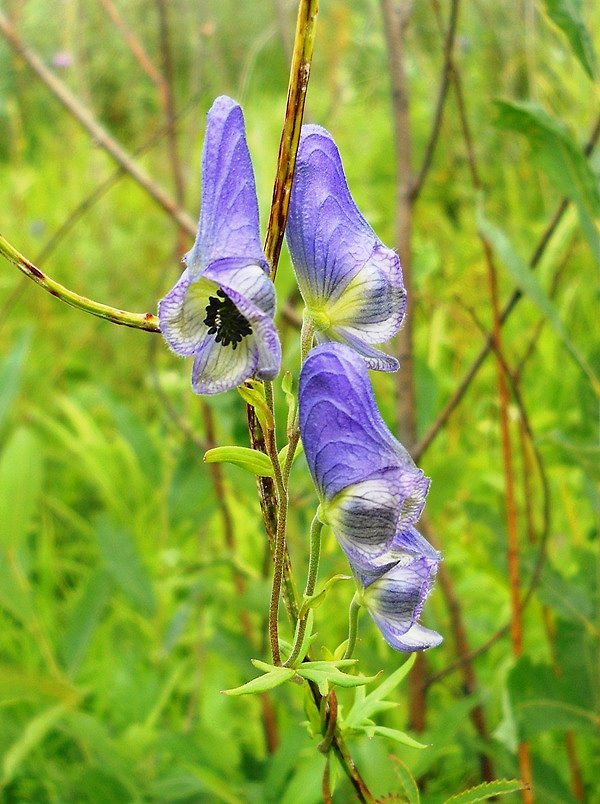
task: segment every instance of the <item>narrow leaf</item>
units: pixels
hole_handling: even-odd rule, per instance
[[[420,794],[419,789],[415,780],[407,765],[396,756],[391,755],[394,765],[394,771],[402,785],[409,804],[420,804]]]
[[[234,696],[261,693],[279,686],[288,681],[295,675],[295,670],[291,668],[275,667],[263,675],[253,679],[245,684],[239,687],[227,690],[222,690],[223,694]]]
[[[87,581],[81,595],[75,605],[65,628],[61,654],[70,673],[75,671],[83,657],[106,608],[114,585],[113,581],[106,571],[101,570],[93,573]]]
[[[204,456],[205,463],[229,463],[237,466],[255,475],[266,477],[274,477],[273,467],[268,456],[261,452],[250,448],[238,446],[223,446],[208,450]]]
[[[371,737],[375,735],[384,736],[406,746],[417,749],[424,749],[428,747],[427,745],[419,742],[405,733],[399,730],[387,727],[376,725],[371,726],[364,726],[362,730]]]
[[[28,329],[18,339],[13,349],[0,364],[0,431],[6,420],[9,411],[19,391],[22,373],[28,351],[32,331]]]
[[[32,519],[36,513],[42,488],[42,459],[38,440],[32,432],[25,428],[19,428],[11,437],[0,456],[0,509],[3,513],[0,517],[0,544],[8,548],[17,549],[26,535]]]
[[[544,4],[547,15],[566,37],[574,54],[589,77],[593,80],[597,72],[597,63],[592,41],[581,14],[581,4],[576,0],[545,0]]]
[[[497,125],[503,128],[518,132],[525,136],[530,145],[530,155],[532,160],[558,191],[576,204],[581,222],[581,226],[596,260],[600,263],[600,238],[594,220],[600,213],[600,190],[597,179],[580,147],[564,124],[559,120],[551,116],[541,106],[527,102],[497,101],[498,114]]]
[[[64,714],[65,708],[63,704],[57,704],[41,712],[30,721],[18,738],[5,753],[2,764],[2,786],[7,785],[12,779],[27,755],[41,743],[47,734]]]
[[[382,711],[382,703],[384,698],[396,688],[404,679],[408,674],[416,659],[416,655],[414,652],[407,660],[366,697],[357,696],[351,710],[345,720],[346,727],[351,728],[358,728],[364,721],[368,719],[377,711]]]
[[[600,394],[600,382],[587,362],[570,338],[554,306],[539,282],[537,277],[513,247],[505,233],[486,218],[481,205],[479,205],[477,215],[478,227],[482,234],[489,242],[498,256],[511,274],[513,279],[521,290],[538,308],[540,312],[544,315],[575,361],[589,379],[597,394]]]
[[[98,518],[95,530],[100,550],[106,569],[134,606],[147,616],[153,615],[156,608],[156,603],[151,580],[139,556],[136,546],[128,532],[115,526],[107,517],[103,516]]]
[[[484,783],[446,799],[444,804],[472,804],[476,802],[487,800],[494,797],[508,795],[526,789],[524,784],[519,780],[498,780],[487,783]]]

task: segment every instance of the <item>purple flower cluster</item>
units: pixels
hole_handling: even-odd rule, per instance
[[[398,651],[422,650],[441,643],[441,635],[420,625],[418,620],[434,581],[441,556],[414,528],[424,506],[429,481],[416,466],[402,445],[393,437],[379,413],[364,360],[344,344],[322,344],[311,351],[302,368],[299,389],[300,429],[309,468],[320,498],[320,518],[330,527],[348,559],[354,574],[362,589],[362,601],[379,627],[386,641]]]
[[[348,559],[361,591],[360,597],[391,647],[403,651],[421,650],[441,643],[441,636],[417,623],[435,578],[441,556],[414,528],[424,505],[430,482],[387,428],[377,408],[366,369],[398,370],[397,360],[373,347],[390,339],[401,327],[407,303],[399,257],[379,240],[352,200],[338,150],[330,134],[319,126],[303,126],[286,235],[307,318],[318,344],[306,358],[299,381],[299,423],[308,465],[318,491],[321,520],[331,528]],[[252,376],[269,381],[279,373],[282,351],[274,323],[275,293],[260,240],[256,190],[241,108],[228,97],[219,97],[209,111],[202,166],[203,187],[199,230],[193,247],[184,259],[186,267],[173,289],[159,303],[160,329],[174,353],[194,357],[192,388],[199,394],[215,394],[237,386]]]

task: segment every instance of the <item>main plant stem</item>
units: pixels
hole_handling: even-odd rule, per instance
[[[318,0],[300,0],[299,5],[284,124],[279,151],[271,211],[265,245],[265,253],[271,265],[271,277],[275,279],[288,213],[291,190],[313,52],[316,19],[318,11]],[[371,804],[376,801],[355,765],[340,731],[336,726],[330,745],[354,788],[359,801]],[[271,478],[261,478],[258,485],[261,508],[267,533],[273,533],[275,521],[278,521],[278,502],[275,485]],[[297,622],[299,606],[290,572],[289,556],[285,543],[284,531],[282,577],[284,590],[291,590],[293,597],[284,595],[284,602],[292,621]],[[249,407],[249,428],[251,445],[255,448],[261,448],[261,434],[256,422],[253,409]],[[316,685],[311,683],[309,687],[316,706],[320,707],[322,697]],[[285,469],[289,470],[294,451],[291,444]],[[264,439],[261,451],[266,451]],[[287,491],[284,499],[287,507]],[[277,537],[275,528],[275,542]]]

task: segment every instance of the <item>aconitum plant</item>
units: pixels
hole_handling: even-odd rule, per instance
[[[251,447],[236,445],[214,447],[205,456],[207,461],[239,464],[257,476],[261,508],[273,561],[273,578],[268,615],[269,656],[252,660],[261,675],[226,693],[233,696],[267,692],[291,680],[304,686],[309,732],[321,736],[318,749],[329,757],[333,751],[361,801],[375,801],[345,742],[349,734],[374,734],[374,715],[395,704],[382,700],[407,674],[412,661],[404,662],[380,690],[365,699],[363,688],[377,679],[356,672],[355,648],[360,610],[368,612],[389,647],[404,654],[439,646],[442,636],[420,623],[442,557],[416,529],[430,482],[389,430],[378,409],[368,370],[397,371],[398,359],[375,348],[391,339],[402,326],[407,302],[401,266],[396,252],[383,244],[353,201],[333,136],[318,125],[301,126],[317,5],[307,4],[312,11],[297,30],[296,49],[306,60],[293,68],[270,218],[264,248],[261,242],[256,185],[241,107],[229,97],[217,97],[208,113],[203,149],[201,210],[197,233],[180,278],[158,303],[158,316],[130,313],[81,297],[54,282],[0,237],[2,252],[31,278],[71,305],[121,324],[161,333],[168,347],[179,356],[193,358],[191,384],[194,394],[211,395],[238,390],[247,406]],[[277,264],[286,226],[289,251],[305,309],[300,337],[301,367],[296,384],[293,365],[286,365],[280,386],[288,406],[286,445],[278,449],[274,382],[282,370],[282,349],[275,321]],[[303,596],[297,595],[287,548],[287,519],[292,465],[303,453],[315,486],[312,526],[306,535],[309,557]],[[326,602],[332,585],[346,579],[355,585],[348,597],[348,630],[314,657],[316,607]],[[322,534],[332,533],[348,561],[352,576],[319,577]],[[345,713],[337,704],[336,687],[357,688],[357,705]],[[281,599],[294,626],[288,641],[280,635],[279,610]],[[402,732],[387,728],[385,734],[414,747],[417,743]]]

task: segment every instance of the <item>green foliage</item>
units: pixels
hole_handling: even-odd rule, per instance
[[[566,37],[575,55],[590,78],[594,79],[597,74],[597,63],[592,40],[583,20],[580,0],[545,0],[545,6],[546,12],[552,21],[559,27]]]
[[[236,446],[226,446],[213,448],[207,451],[204,456],[205,463],[228,463],[239,466],[252,474],[264,477],[274,477],[273,467],[268,457],[263,453],[253,449]]]
[[[574,802],[569,733],[587,799],[593,800],[599,775],[597,579],[598,439],[597,397],[588,374],[598,375],[597,319],[600,197],[597,153],[586,159],[582,149],[594,126],[600,6],[590,0],[535,4],[461,4],[454,58],[485,195],[486,225],[479,222],[455,88],[452,81],[430,172],[414,210],[411,271],[418,436],[424,435],[467,371],[484,340],[470,313],[491,327],[490,300],[478,229],[488,236],[496,258],[501,303],[519,286],[526,296],[503,327],[504,358],[520,371],[522,393],[547,476],[551,525],[542,548],[543,485],[522,444],[517,405],[509,406],[521,555],[521,594],[534,585],[524,613],[523,654],[514,660],[509,636],[500,637],[476,657],[474,688],[457,662],[454,608],[439,584],[432,593],[424,623],[444,633],[444,645],[425,654],[426,714],[423,731],[412,727],[407,663],[388,649],[367,617],[361,618],[355,665],[339,666],[332,648],[345,638],[352,584],[329,582],[349,569],[331,534],[324,535],[317,594],[309,601],[310,662],[288,670],[260,667],[259,683],[282,682],[265,695],[221,695],[248,684],[250,657],[266,659],[264,618],[269,598],[269,563],[253,474],[223,464],[207,467],[202,456],[214,444],[248,448],[245,401],[268,417],[260,386],[202,401],[189,391],[189,365],[170,354],[158,337],[87,318],[24,282],[8,264],[0,264],[0,800],[8,802],[204,802],[316,804],[322,800],[322,716],[293,680],[299,672],[336,691],[339,725],[375,797],[404,795],[411,802],[473,801],[506,794],[517,800],[518,782],[481,783],[482,756],[492,762],[496,779],[518,779],[517,740],[529,739],[537,801]],[[151,311],[178,274],[180,256],[192,243],[131,179],[120,177],[98,201],[84,203],[115,167],[0,38],[0,231],[56,279],[84,294],[126,309]],[[197,215],[204,114],[217,94],[228,92],[243,102],[265,232],[285,99],[289,37],[295,14],[287,5],[178,0],[168,4],[178,145],[185,188],[183,206]],[[432,481],[427,507],[471,650],[485,646],[510,617],[496,369],[490,357],[420,463]],[[308,98],[309,118],[333,131],[356,201],[385,243],[395,243],[396,183],[388,58],[379,2],[334,0],[322,4]],[[159,92],[99,3],[57,4],[52,14],[41,0],[5,4],[23,38],[131,153],[161,131],[166,119]],[[444,42],[431,4],[415,1],[407,31],[406,61],[414,174],[430,137]],[[293,467],[288,534],[295,577],[301,589],[315,494],[299,447]],[[276,383],[279,457],[294,410],[299,358],[298,332],[287,315],[279,315],[288,378]],[[117,2],[120,14],[156,66],[163,64],[157,5]],[[164,188],[174,187],[168,137],[136,157]],[[277,278],[278,310],[301,312],[285,246]],[[396,377],[379,374],[372,377],[382,412],[396,431]],[[563,196],[571,202],[533,275],[526,266]],[[353,789],[330,754],[334,803],[354,801]],[[52,68],[53,55],[62,49],[74,55],[71,68]],[[293,628],[281,614],[282,647],[293,640]],[[489,735],[484,741],[474,724],[482,706]],[[50,239],[67,220],[73,224],[49,253]],[[217,493],[211,472],[218,470],[223,488]],[[444,29],[449,4],[440,3]]]

